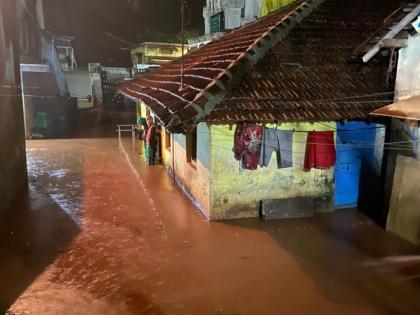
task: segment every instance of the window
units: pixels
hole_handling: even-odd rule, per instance
[[[210,17],[210,29],[211,33],[223,32],[225,29],[225,21],[224,12],[221,12],[217,14]]]
[[[186,136],[186,146],[187,162],[195,163],[197,159],[197,130],[196,127],[193,131],[189,132]]]
[[[141,53],[135,53],[135,63],[139,64],[143,64],[143,53],[139,52]]]
[[[171,55],[173,53],[173,49],[171,48],[160,48],[160,53],[164,55]]]
[[[165,148],[169,151],[171,151],[171,134],[167,131],[165,129]]]

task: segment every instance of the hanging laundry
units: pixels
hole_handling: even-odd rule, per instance
[[[250,123],[246,123],[242,125],[238,124],[235,131],[234,142],[234,147],[233,149],[236,160],[241,160],[244,169],[255,170],[257,169],[259,162],[259,157],[262,138],[262,127],[258,125]]]
[[[314,131],[308,133],[306,153],[305,156],[304,170],[309,172],[312,168],[319,169],[328,169],[334,166],[336,162],[336,152],[334,140],[334,131]]]
[[[282,130],[265,128],[263,133],[263,137],[262,144],[260,152],[260,165],[263,167],[268,167],[273,153],[275,150],[278,154],[277,162],[278,164],[278,168],[288,168],[293,166],[293,132]]]
[[[237,124],[234,135],[234,145],[233,150],[235,159],[239,162],[242,158],[242,154],[244,150],[243,137],[243,124]]]
[[[296,0],[263,0],[263,2],[261,4],[260,12],[259,17],[263,17],[279,9],[280,8],[290,4],[291,3],[295,1]]]

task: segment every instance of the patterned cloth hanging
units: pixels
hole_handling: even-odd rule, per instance
[[[252,123],[245,123],[243,124],[238,124],[235,131],[234,140],[234,146],[233,150],[234,154],[236,160],[242,161],[242,168],[250,170],[255,170],[258,168],[260,151],[262,139],[263,130],[262,126],[257,125]]]

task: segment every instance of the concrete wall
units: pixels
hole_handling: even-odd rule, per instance
[[[75,71],[70,71],[64,73],[69,91],[70,92],[70,96],[80,98],[86,98],[92,95],[92,85],[90,75],[88,70],[79,70]]]
[[[397,160],[396,169],[394,179],[393,189],[390,207],[390,211],[388,219],[387,230],[392,232],[402,238],[417,245],[420,244],[420,194],[419,190],[420,176],[420,160],[400,155]]]
[[[0,2],[0,64],[3,64],[0,68],[0,174],[0,216],[8,209],[26,182],[26,166],[25,143],[24,129],[23,108],[22,103],[17,86],[19,86],[19,78],[18,47],[15,36],[11,33],[15,25],[5,25],[4,14],[12,14],[8,11],[11,7],[5,7],[8,1]],[[11,23],[11,19],[7,20]]]
[[[399,57],[396,84],[396,101],[400,101],[411,97],[420,95],[420,60],[419,56],[420,46],[420,35],[417,35],[408,39],[408,44],[407,48],[401,49],[399,53]],[[394,138],[396,141],[401,140],[417,141],[420,133],[419,123],[412,121],[405,121],[402,125],[399,120],[395,120],[393,124]],[[414,144],[412,147],[414,151],[407,154],[410,156],[414,155],[420,158],[420,144]]]
[[[420,60],[419,56],[420,46],[420,34],[409,38],[407,48],[401,50],[400,49],[396,83],[396,100],[398,101],[406,99],[411,97],[420,95]],[[403,128],[409,133],[403,131],[404,136],[404,140],[418,141],[420,133],[419,123],[411,121],[406,121]],[[420,144],[418,143],[413,146],[413,155],[420,159]],[[395,123],[394,126],[397,125],[397,133],[401,128],[401,124]]]
[[[131,58],[133,65],[140,64],[163,64],[174,59],[178,58],[182,56],[182,45],[178,44],[154,43],[144,43],[136,47],[131,50]],[[184,47],[184,54],[188,54],[188,47],[186,44]],[[141,54],[142,58],[143,59],[139,60],[138,55]]]
[[[390,141],[396,142],[405,141],[406,146],[404,150],[393,150],[388,152],[385,188],[385,209],[390,211],[386,213],[387,217],[387,228],[397,234],[407,239],[406,235],[412,231],[412,224],[411,220],[417,220],[420,215],[420,208],[418,205],[408,213],[398,210],[407,206],[407,201],[400,198],[395,197],[396,191],[401,191],[410,188],[406,185],[410,185],[408,181],[399,181],[398,177],[401,172],[413,176],[418,176],[420,172],[419,168],[411,167],[409,173],[402,169],[407,165],[415,162],[407,162],[404,157],[408,157],[420,159],[420,142],[419,144],[420,127],[419,122],[413,121],[402,121],[399,119],[393,119],[391,125],[391,130]],[[400,49],[396,82],[395,100],[400,101],[415,96],[420,95],[420,60],[419,56],[420,44],[420,35],[408,38],[408,48]],[[414,200],[417,196],[418,191],[414,191],[407,198]],[[400,160],[401,165],[396,164]],[[409,237],[412,241],[415,239]],[[391,195],[393,199],[391,202]]]
[[[262,1],[263,0],[245,0],[245,13],[244,22],[246,23],[254,20],[258,16],[260,12],[260,8]]]
[[[224,26],[226,30],[233,29],[238,27],[246,23],[253,21],[259,14],[262,0],[208,0],[205,7],[203,9],[203,13],[205,29],[205,34],[210,34],[211,30],[210,23],[211,25],[211,17],[216,14],[220,13],[222,11],[224,12],[225,22]],[[242,16],[242,9],[244,9],[244,16]]]
[[[293,154],[294,167],[285,169],[277,169],[276,157],[274,153],[268,168],[260,168],[254,171],[241,170],[239,162],[235,160],[232,152],[235,127],[231,128],[226,125],[212,125],[211,130],[211,194],[211,205],[210,218],[214,220],[247,217],[259,217],[260,201],[267,199],[293,199],[299,197],[313,197],[319,201],[318,211],[333,211],[333,169],[328,171],[328,181],[315,181],[316,171],[304,172],[303,168],[307,137],[307,133],[294,133]],[[327,124],[282,124],[280,129],[289,130],[293,129],[307,131],[317,130],[318,131],[335,129],[335,122]]]
[[[396,100],[403,100],[413,96],[420,95],[420,60],[419,56],[420,46],[420,35],[417,35],[408,39],[408,44],[407,48],[401,49],[399,53],[399,57],[397,74],[396,81]]]

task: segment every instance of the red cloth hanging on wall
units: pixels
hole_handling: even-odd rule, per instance
[[[306,153],[305,156],[304,170],[309,172],[312,168],[319,169],[328,169],[334,166],[336,162],[336,151],[334,139],[334,131],[314,131],[308,133]]]

